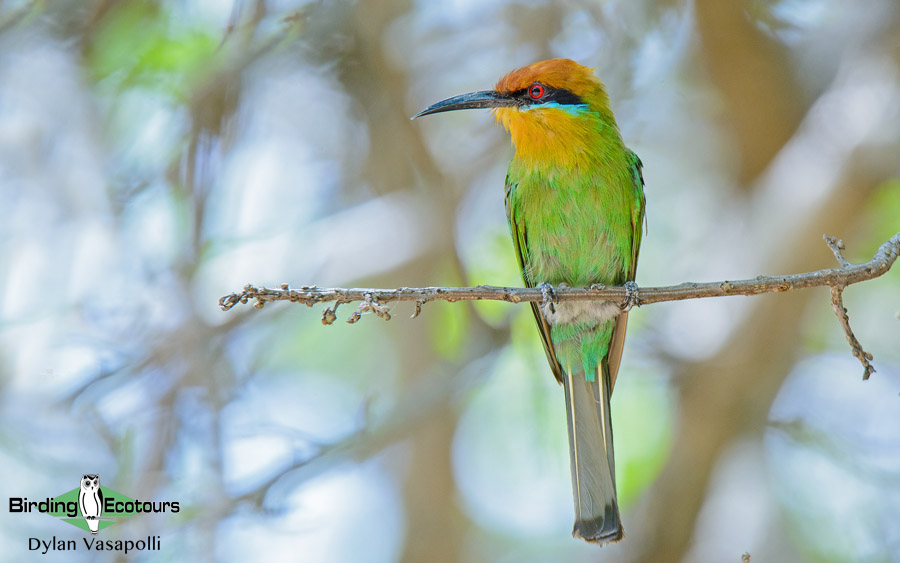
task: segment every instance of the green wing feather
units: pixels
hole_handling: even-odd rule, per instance
[[[516,184],[512,183],[507,174],[505,192],[505,205],[517,260],[526,287],[533,288],[535,284],[525,267],[525,257],[528,253],[527,234],[524,225],[517,221],[513,213],[510,203],[511,192],[516,189]],[[539,329],[544,350],[554,376],[559,383],[563,383],[563,371],[551,342],[550,325],[546,320],[540,310],[540,304],[531,301],[530,305]]]
[[[632,171],[636,205],[632,215],[632,255],[631,266],[625,278],[631,282],[635,279],[638,257],[646,218],[645,207],[644,181],[642,171],[642,161],[632,150],[627,151]],[[623,353],[628,314],[624,312],[616,319],[608,357],[611,391],[614,387]]]

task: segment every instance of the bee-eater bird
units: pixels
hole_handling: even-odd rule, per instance
[[[531,303],[550,366],[565,393],[575,514],[574,536],[601,543],[616,541],[623,537],[616,493],[610,398],[622,356],[627,316],[637,286],[633,284],[641,239],[645,207],[641,160],[623,143],[603,84],[588,68],[568,59],[551,59],[514,70],[499,80],[494,90],[458,95],[432,105],[413,117],[460,109],[491,108],[496,118],[510,133],[516,152],[506,175],[506,212],[525,286],[542,288],[545,298],[542,304]],[[626,285],[630,293],[625,303],[568,301],[554,303],[552,285],[589,286],[595,284]]]

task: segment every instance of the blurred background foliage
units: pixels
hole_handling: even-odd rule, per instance
[[[628,538],[603,550],[574,540],[562,391],[551,379],[527,308],[497,303],[431,303],[415,321],[400,304],[390,324],[369,316],[356,325],[321,326],[320,311],[285,305],[220,312],[216,300],[246,283],[325,286],[520,285],[503,212],[503,179],[512,148],[486,111],[409,122],[409,116],[438,98],[490,87],[505,71],[557,55],[587,63],[607,83],[624,137],[645,163],[649,222],[637,282],[645,286],[807,271],[834,265],[822,233],[844,238],[851,260],[864,261],[900,226],[900,6],[894,0],[637,0],[375,0],[306,2],[286,0],[0,0],[0,461],[3,495],[43,499],[73,488],[82,473],[100,473],[103,484],[138,499],[180,500],[180,514],[137,517],[103,532],[108,539],[160,534],[163,551],[137,554],[136,560],[419,561],[738,561],[745,551],[756,561],[900,561],[900,269],[845,292],[852,323],[880,371],[865,384],[831,310],[827,290],[652,305],[633,312],[623,367],[613,400],[619,486]],[[78,538],[81,533],[39,515],[4,514],[0,560],[23,560],[28,537]],[[47,555],[48,560],[97,560],[83,552]]]

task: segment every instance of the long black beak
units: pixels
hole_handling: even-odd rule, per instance
[[[449,111],[466,109],[487,108],[503,107],[517,104],[517,100],[494,91],[480,91],[460,95],[449,98],[436,103],[430,106],[413,116],[412,119],[427,115]]]

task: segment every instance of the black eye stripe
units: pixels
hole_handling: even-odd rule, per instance
[[[577,105],[584,104],[583,99],[570,91],[562,89],[553,89],[545,97],[546,100],[558,103],[562,105]]]
[[[545,92],[543,97],[539,100],[532,99],[529,93],[531,88],[531,84],[529,87],[514,91],[509,94],[510,97],[521,100],[522,103],[530,105],[553,102],[563,105],[579,105],[585,103],[581,97],[568,90],[554,88],[543,85]]]

